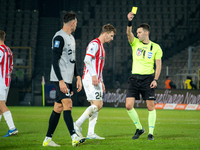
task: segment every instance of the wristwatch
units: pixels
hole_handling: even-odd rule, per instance
[[[159,80],[155,79],[153,80],[157,82]]]

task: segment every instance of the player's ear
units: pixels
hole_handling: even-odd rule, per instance
[[[70,20],[70,25],[73,26],[75,22],[72,20],[71,22]]]
[[[146,36],[149,35],[149,31],[145,31],[145,34]]]

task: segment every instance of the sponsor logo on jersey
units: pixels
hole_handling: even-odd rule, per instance
[[[75,63],[75,60],[71,60],[70,58],[70,62],[73,63]]]
[[[68,51],[68,55],[71,55],[72,54],[72,50],[70,48]]]
[[[147,49],[147,47],[143,47],[143,49]]]
[[[60,41],[55,41],[54,47],[59,48]]]
[[[136,53],[138,57],[139,56],[143,53],[142,52],[144,51],[138,48]]]
[[[152,58],[153,54],[152,52],[149,52],[148,51],[147,56],[149,59]]]

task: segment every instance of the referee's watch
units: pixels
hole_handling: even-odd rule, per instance
[[[153,80],[157,82],[159,80],[155,79]]]

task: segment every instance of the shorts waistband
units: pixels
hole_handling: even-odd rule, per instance
[[[154,74],[143,74],[145,75],[137,74],[133,74],[130,76],[135,77],[147,77],[154,76]]]

